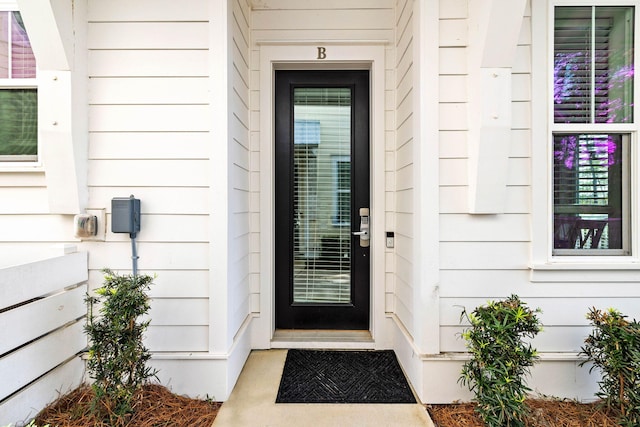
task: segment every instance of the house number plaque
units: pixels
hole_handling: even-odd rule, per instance
[[[326,59],[327,56],[325,47],[317,47],[317,59],[321,60]]]

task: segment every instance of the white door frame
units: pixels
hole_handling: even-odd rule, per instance
[[[385,129],[384,121],[385,73],[385,41],[355,42],[311,42],[278,41],[259,43],[260,67],[260,117],[259,121],[260,175],[260,251],[259,314],[252,321],[252,348],[270,348],[275,328],[274,277],[274,165],[274,108],[274,69],[369,69],[371,73],[371,122],[371,166],[371,275],[370,328],[374,348],[389,347],[389,339],[384,332],[385,306]],[[372,347],[371,343],[343,343],[349,347]]]

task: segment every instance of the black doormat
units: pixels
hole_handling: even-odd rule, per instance
[[[293,349],[288,351],[276,403],[416,403],[415,398],[392,350],[376,351],[341,351],[319,350],[299,350]]]

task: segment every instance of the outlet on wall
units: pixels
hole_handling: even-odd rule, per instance
[[[85,213],[89,215],[93,215],[97,217],[97,232],[95,236],[87,237],[82,238],[83,241],[105,241],[106,235],[106,209],[102,208],[103,209],[85,209]]]

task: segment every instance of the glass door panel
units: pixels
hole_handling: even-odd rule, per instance
[[[294,222],[293,291],[293,303],[351,303],[351,256],[350,252],[351,234],[351,119],[352,97],[350,88],[318,88],[300,87],[293,91],[294,139]]]

